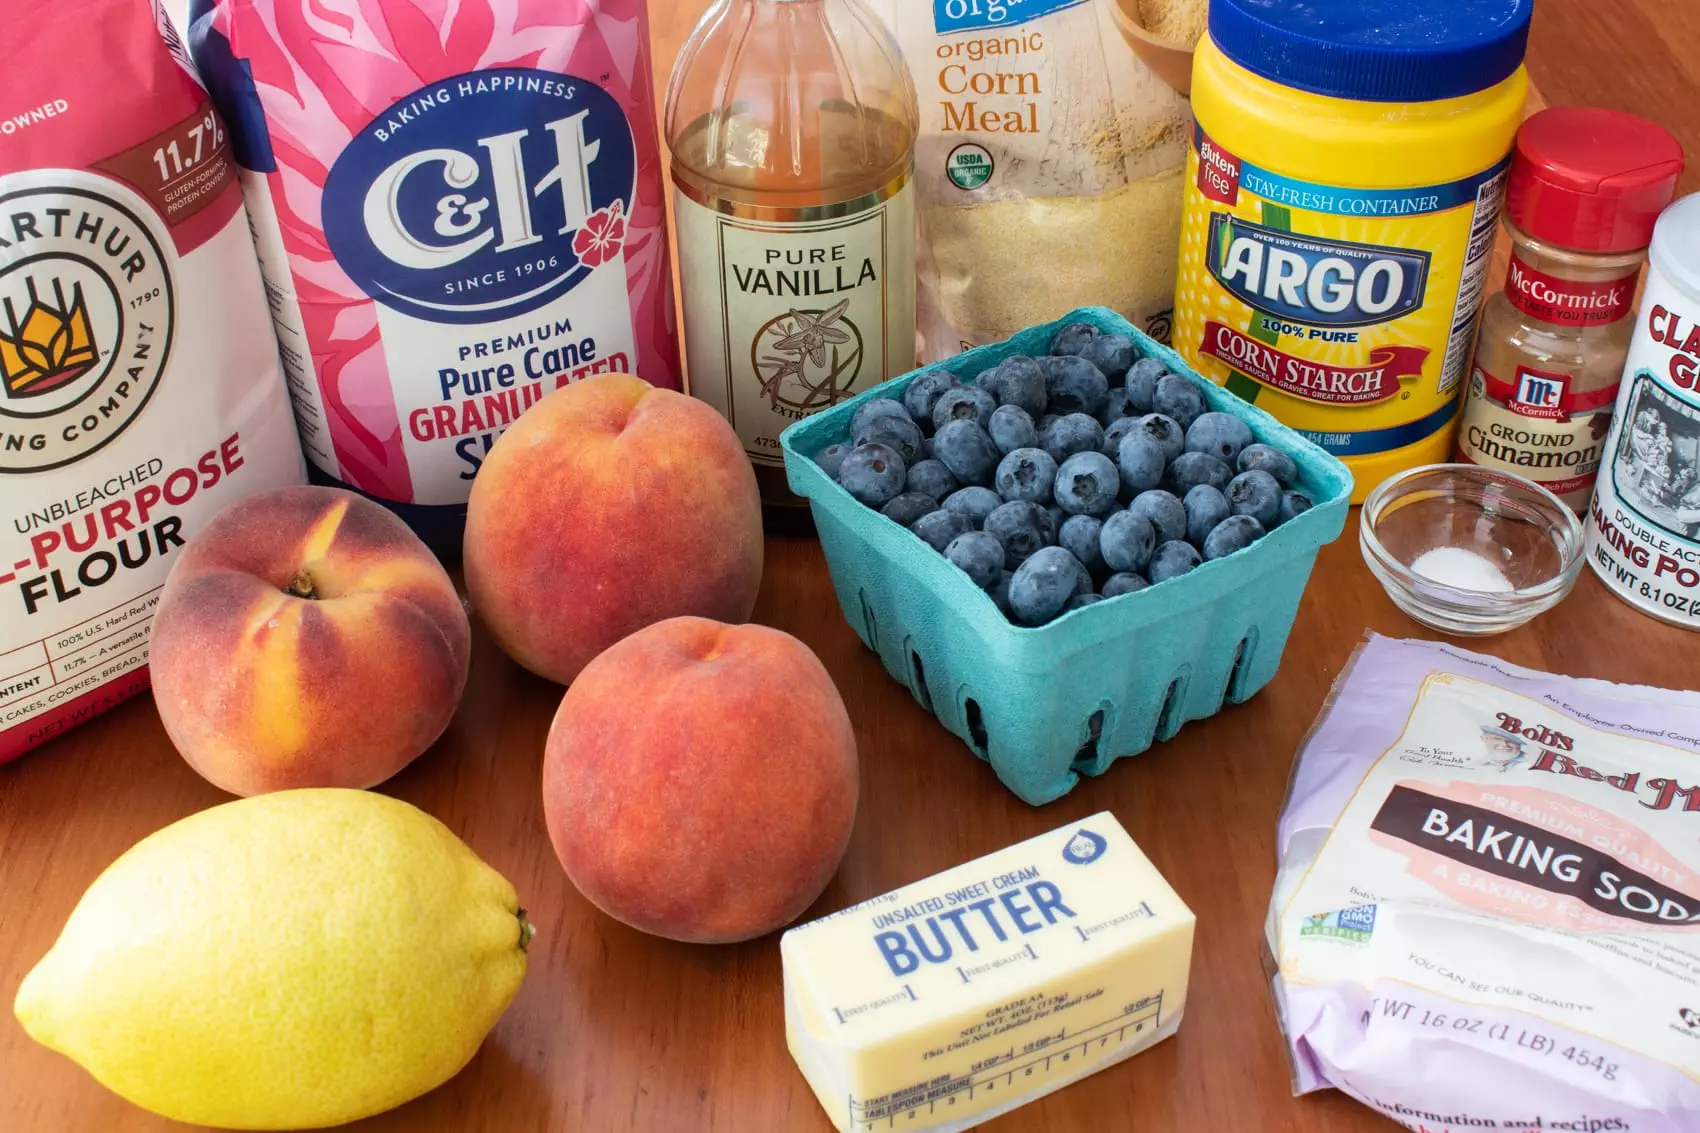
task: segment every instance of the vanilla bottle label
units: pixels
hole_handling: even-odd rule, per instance
[[[911,369],[915,354],[915,268],[913,196],[906,177],[886,190],[855,201],[806,209],[755,208],[713,198],[701,199],[679,186],[675,194],[690,392],[726,415],[755,464],[782,467],[779,433],[793,423]]]

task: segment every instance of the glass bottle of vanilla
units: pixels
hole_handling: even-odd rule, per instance
[[[769,531],[804,534],[811,527],[806,504],[788,491],[778,436],[788,425],[912,368],[915,360],[915,226],[912,182],[918,113],[914,89],[890,31],[858,0],[716,0],[683,48],[670,82],[665,123],[671,154],[690,393],[716,407],[731,423],[755,466]]]
[[[1564,107],[1545,110],[1526,121],[1519,133],[1508,180],[1505,225],[1512,247],[1505,287],[1485,307],[1457,445],[1462,460],[1517,473],[1547,488],[1580,513],[1587,508],[1599,469],[1633,329],[1632,315],[1639,278],[1658,217],[1671,200],[1685,161],[1680,144],[1661,126],[1627,113],[1599,108]]]

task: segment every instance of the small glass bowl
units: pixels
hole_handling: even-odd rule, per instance
[[[1360,542],[1363,558],[1398,607],[1421,624],[1446,634],[1487,637],[1517,628],[1560,603],[1573,589],[1583,564],[1583,530],[1575,513],[1549,491],[1519,476],[1475,465],[1455,464],[1418,467],[1387,480],[1368,497],[1360,513]],[[1420,573],[1414,566],[1424,555],[1439,549],[1454,549],[1480,555],[1484,563],[1444,551]]]

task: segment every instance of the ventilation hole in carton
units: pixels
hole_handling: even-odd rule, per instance
[[[919,704],[929,713],[933,713],[933,702],[927,685],[924,666],[918,652],[911,649],[909,653],[911,684],[912,690]]]
[[[980,706],[974,699],[968,698],[964,704],[966,723],[975,749],[983,755],[988,751],[989,739]]]
[[[1184,681],[1178,677],[1169,684],[1159,716],[1157,731],[1157,738],[1165,741],[1173,737],[1179,729],[1182,695]]]
[[[1246,697],[1246,687],[1252,656],[1256,641],[1256,632],[1254,628],[1242,640],[1237,648],[1234,661],[1227,682],[1225,693],[1226,700],[1232,703],[1242,702]]]
[[[868,647],[877,653],[879,649],[876,619],[865,592],[859,592],[866,642]]]
[[[1099,709],[1090,716],[1086,723],[1084,740],[1074,760],[1074,771],[1094,772],[1098,767],[1100,748],[1105,720],[1105,710]]]

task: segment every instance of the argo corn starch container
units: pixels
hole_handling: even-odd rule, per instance
[[[1192,94],[1195,118],[1176,300],[1175,346],[1200,372],[1267,410],[1348,464],[1356,476],[1355,503],[1399,470],[1448,458],[1507,180],[1508,158],[1523,111],[1528,83],[1522,62],[1534,0],[1212,0],[1209,34],[1197,49]]]

